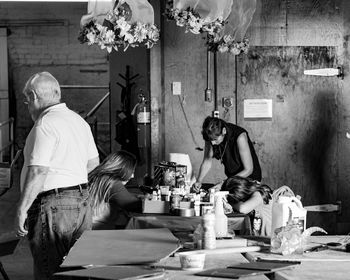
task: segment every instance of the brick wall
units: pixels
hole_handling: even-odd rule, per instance
[[[87,3],[71,3],[59,2],[55,3],[19,2],[0,3],[0,26],[8,29],[8,37],[10,100],[10,114],[16,118],[16,142],[22,148],[25,138],[31,127],[32,123],[23,102],[22,91],[24,84],[31,75],[39,71],[49,71],[57,78],[61,85],[99,85],[108,86],[109,80],[109,69],[107,52],[95,46],[82,45],[77,39],[79,32],[81,16],[87,12]],[[104,89],[62,89],[62,99],[72,109],[79,112],[86,113],[101,99],[108,90]],[[99,124],[99,142],[105,149],[109,150],[109,109],[108,98],[96,114]]]

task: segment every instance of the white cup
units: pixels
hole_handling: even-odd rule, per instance
[[[189,252],[185,252],[179,253],[181,268],[184,270],[201,270],[204,268],[205,258],[205,253],[200,253],[195,251],[191,251]]]

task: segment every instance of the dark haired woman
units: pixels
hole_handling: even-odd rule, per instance
[[[254,213],[253,231],[254,235],[269,236],[271,235],[271,226],[272,204],[271,198],[272,191],[270,187],[248,178],[238,177],[237,176],[226,179],[223,184],[221,191],[229,191],[228,202],[232,205],[233,209],[241,213],[247,214],[252,212],[254,210],[253,215]]]
[[[196,182],[193,187],[194,191],[199,191],[202,182],[212,165],[212,159],[214,158],[221,161],[225,169],[225,173],[228,178],[233,176],[248,177],[254,180],[261,181],[261,168],[253,145],[246,130],[236,125],[226,122],[220,118],[208,117],[203,121],[202,132],[203,138],[205,141],[205,147],[203,160],[201,164]]]
[[[92,199],[93,219],[93,229],[100,229],[115,228],[115,222],[125,211],[134,212],[141,212],[142,208],[142,202],[136,195],[132,194],[125,188],[125,184],[133,177],[136,165],[136,160],[135,156],[125,151],[121,151],[111,154],[99,165],[95,169],[89,173],[89,177],[90,194]]]

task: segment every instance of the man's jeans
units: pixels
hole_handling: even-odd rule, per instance
[[[92,225],[91,208],[89,197],[88,190],[81,190],[69,190],[58,193],[48,195],[34,201],[28,212],[28,216],[27,220],[28,226],[28,238],[34,262],[34,275],[36,280],[53,279],[52,274],[58,271],[59,267],[75,242],[85,230],[90,229]]]

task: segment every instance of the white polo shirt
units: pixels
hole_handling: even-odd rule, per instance
[[[88,181],[87,166],[88,161],[98,156],[98,152],[93,137],[89,124],[78,114],[67,108],[66,103],[61,103],[48,108],[41,114],[31,130],[26,140],[24,151],[24,165],[21,174],[21,189],[23,189],[24,180],[29,166],[37,165],[49,167],[49,171],[45,182],[43,191],[58,188],[78,185]]]

